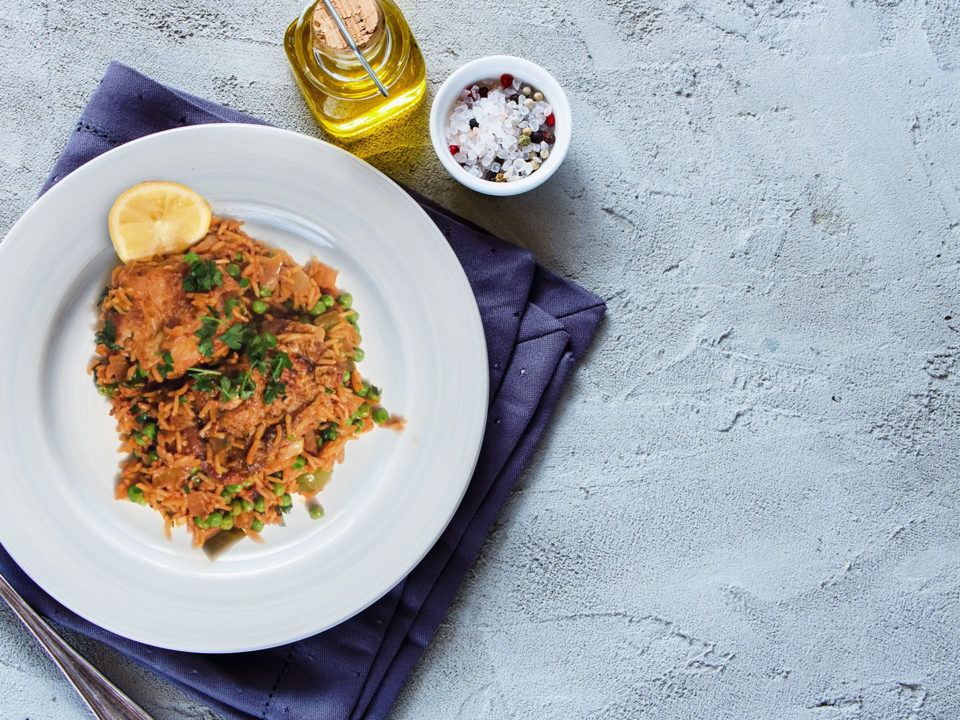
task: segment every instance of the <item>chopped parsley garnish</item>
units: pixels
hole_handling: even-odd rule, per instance
[[[268,350],[275,348],[277,343],[276,338],[273,334],[265,332],[259,335],[255,335],[248,340],[245,349],[245,353],[250,363],[252,369],[257,369],[263,374],[265,374],[265,365],[263,365]]]
[[[194,381],[194,388],[202,392],[220,392],[222,402],[227,402],[235,398],[248,399],[255,393],[257,386],[252,374],[257,371],[264,379],[263,399],[265,404],[271,404],[275,399],[286,395],[286,384],[280,381],[283,371],[293,367],[289,357],[286,352],[275,352],[267,356],[277,345],[276,336],[267,332],[258,335],[254,328],[242,323],[231,323],[223,334],[216,336],[219,325],[227,325],[226,321],[213,316],[201,316],[202,328],[194,334],[199,338],[198,351],[206,357],[213,357],[215,339],[219,340],[232,350],[241,351],[245,354],[249,363],[249,370],[232,378],[215,371],[198,368],[189,368],[188,373]],[[228,314],[234,305],[227,305]]]
[[[278,352],[270,359],[270,373],[269,378],[271,381],[275,381],[279,379],[285,369],[292,369],[292,364],[286,352]]]
[[[161,356],[165,364],[157,364],[157,370],[164,379],[174,368],[173,358],[168,350],[164,350],[161,355]]]
[[[221,395],[221,402],[227,402],[235,398],[237,394],[236,390],[233,386],[232,379],[223,375],[220,379],[219,388]]]
[[[239,323],[235,323],[228,328],[218,339],[233,350],[238,350],[242,347],[244,336],[244,326]]]
[[[145,382],[148,378],[148,376],[143,370],[139,363],[138,363],[132,376],[129,382],[131,384],[140,384]]]
[[[113,322],[109,319],[104,321],[103,329],[99,331],[95,334],[95,339],[98,344],[105,345],[110,351],[118,351],[122,348],[116,344],[116,328]]]
[[[101,307],[109,292],[110,288],[109,286],[105,286],[99,297],[97,301],[97,307]]]
[[[286,394],[286,388],[285,383],[278,381],[285,369],[292,369],[292,364],[286,352],[278,352],[272,356],[269,362],[269,369],[268,380],[264,387],[263,398],[265,404],[269,405],[278,397],[284,397]]]
[[[249,399],[253,394],[256,388],[256,384],[252,377],[252,373],[248,371],[239,376],[239,381],[237,385],[238,391],[238,397],[241,399]]]
[[[264,386],[263,399],[265,404],[270,405],[278,397],[282,397],[286,395],[286,390],[285,383],[270,381]]]
[[[249,371],[232,378],[225,376],[220,378],[219,389],[221,393],[221,402],[227,402],[235,398],[248,399],[252,396],[256,388],[256,384],[252,377],[252,375]]]
[[[208,292],[215,286],[222,286],[223,282],[222,272],[217,267],[215,262],[211,260],[201,260],[195,252],[189,252],[184,257],[184,261],[189,264],[189,269],[183,279],[184,290],[191,292]]]
[[[217,382],[215,378],[222,375],[219,371],[211,370],[205,368],[191,367],[186,371],[194,381],[194,389],[203,392],[210,392],[215,389]]]
[[[195,332],[195,336],[199,339],[198,350],[202,355],[208,358],[212,358],[214,350],[213,340],[220,322],[220,321],[214,318],[207,317],[203,317],[201,329]]]
[[[230,318],[232,315],[233,308],[241,304],[241,300],[238,298],[232,297],[225,300],[224,311],[225,317]]]
[[[204,368],[193,367],[188,369],[188,373],[194,381],[193,388],[201,392],[221,392],[221,402],[227,402],[235,398],[246,399],[252,397],[257,386],[250,371],[242,373],[233,378],[224,376],[221,372]]]

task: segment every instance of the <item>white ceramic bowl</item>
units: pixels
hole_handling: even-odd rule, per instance
[[[439,89],[433,101],[430,119],[430,131],[433,147],[440,161],[454,179],[473,190],[490,195],[505,196],[519,194],[539,186],[552,176],[563,160],[570,145],[572,118],[569,102],[562,88],[549,72],[531,61],[517,57],[502,55],[479,58],[467,63],[452,73]],[[525,178],[510,182],[497,182],[481,179],[469,174],[451,155],[446,137],[446,128],[450,112],[462,89],[480,81],[500,78],[503,73],[508,73],[541,91],[552,106],[555,119],[554,133],[556,140],[549,156],[538,169]]]

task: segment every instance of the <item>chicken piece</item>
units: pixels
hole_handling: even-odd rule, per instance
[[[285,320],[267,324],[267,331],[274,333],[278,340],[274,353],[286,353],[292,367],[284,370],[279,379],[286,391],[267,404],[264,399],[264,391],[267,380],[258,373],[253,374],[258,386],[252,397],[220,412],[214,427],[232,441],[243,444],[252,436],[260,425],[271,425],[283,419],[285,415],[292,414],[321,397],[328,397],[323,391],[325,374],[337,371],[326,365],[318,371],[318,362],[327,347],[321,330],[312,325]]]
[[[200,353],[196,333],[202,326],[201,316],[210,314],[205,305],[220,306],[224,290],[219,286],[206,293],[187,293],[184,288],[183,279],[188,267],[179,256],[156,262],[143,262],[122,266],[116,270],[113,277],[113,286],[123,292],[131,301],[130,309],[122,314],[111,311],[109,318],[116,326],[116,342],[130,358],[149,374],[154,367],[169,365],[164,358],[164,352],[168,352],[172,361],[172,370],[168,369],[164,377],[169,380],[183,375],[188,368],[211,361]],[[227,347],[215,342],[214,359],[227,354]],[[200,308],[193,302],[196,297],[204,298]]]

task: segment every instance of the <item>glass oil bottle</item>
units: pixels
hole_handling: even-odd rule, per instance
[[[388,92],[388,97],[383,95],[338,30],[331,30],[330,17],[322,0],[309,6],[286,30],[284,47],[298,83],[312,113],[325,132],[337,139],[348,140],[357,138],[414,107],[423,99],[426,89],[425,67],[422,54],[407,23],[393,0],[337,0],[334,6],[343,19],[359,49]]]

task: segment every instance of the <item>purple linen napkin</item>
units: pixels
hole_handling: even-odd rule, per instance
[[[487,425],[478,464],[463,501],[439,541],[406,579],[361,613],[324,633],[276,649],[228,655],[205,655],[171,651],[140,644],[108,632],[74,614],[42,592],[0,547],[0,571],[36,609],[56,622],[100,640],[155,671],[226,716],[241,719],[381,720],[388,714],[405,681],[438,626],[494,520],[541,437],[566,380],[592,338],[606,307],[598,297],[540,267],[527,251],[507,243],[414,194],[448,240],[465,271],[477,299],[488,346],[491,397]],[[77,167],[105,151],[139,137],[178,126],[216,122],[263,123],[238,112],[160,84],[119,63],[110,64],[45,185],[44,191]]]

